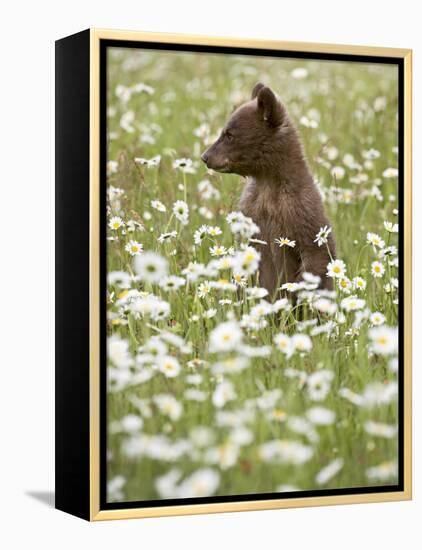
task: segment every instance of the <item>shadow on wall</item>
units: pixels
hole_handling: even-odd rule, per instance
[[[49,507],[54,508],[55,502],[55,494],[53,491],[47,492],[49,491],[28,491],[27,490],[26,495],[35,499]]]

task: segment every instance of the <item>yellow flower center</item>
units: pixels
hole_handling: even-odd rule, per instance
[[[276,409],[273,411],[273,415],[274,419],[279,420],[284,420],[286,417],[286,413],[281,409]]]

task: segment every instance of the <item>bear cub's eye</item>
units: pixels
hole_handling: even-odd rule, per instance
[[[234,137],[233,133],[229,132],[231,131],[226,131],[225,133],[225,137],[228,141],[232,141]]]

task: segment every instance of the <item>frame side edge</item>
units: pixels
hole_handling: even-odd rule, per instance
[[[90,30],[90,42],[89,46],[90,64],[90,128],[89,143],[90,155],[89,159],[90,219],[89,233],[90,239],[89,261],[90,267],[89,295],[90,311],[89,321],[90,339],[89,345],[90,365],[90,393],[89,397],[90,423],[90,491],[89,511],[90,521],[94,520],[100,510],[100,369],[100,238],[100,38],[95,28]]]
[[[405,325],[404,342],[404,371],[405,375],[404,382],[404,424],[404,450],[405,454],[404,461],[404,491],[410,500],[412,496],[412,58],[413,52],[409,48],[404,55],[404,139],[405,146],[404,155],[404,209],[405,213],[404,242],[404,262],[405,266],[404,287]]]
[[[55,42],[56,91],[55,124],[56,164],[55,168],[56,272],[56,319],[55,396],[55,474],[56,508],[84,519],[89,519],[89,407],[88,347],[89,343],[88,318],[88,206],[89,202],[88,189],[89,85],[89,31],[84,31]]]

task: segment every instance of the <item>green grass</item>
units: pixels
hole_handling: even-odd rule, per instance
[[[235,106],[248,99],[252,87],[259,79],[272,87],[281,97],[300,129],[309,163],[324,193],[326,209],[336,237],[338,257],[346,263],[348,278],[363,277],[367,283],[366,290],[357,292],[370,312],[382,312],[389,327],[397,326],[397,292],[387,293],[383,287],[397,274],[397,266],[382,258],[386,271],[381,279],[371,276],[371,263],[379,258],[376,250],[366,242],[367,231],[378,233],[387,245],[397,245],[397,235],[384,230],[384,220],[396,222],[393,210],[398,208],[397,177],[383,177],[384,170],[397,165],[397,71],[393,66],[356,63],[340,63],[138,51],[120,49],[108,55],[108,160],[117,162],[108,179],[108,184],[123,191],[119,198],[110,201],[109,215],[140,222],[144,229],[129,233],[122,228],[108,231],[108,270],[133,273],[133,258],[124,248],[131,238],[168,259],[170,274],[179,275],[191,260],[207,264],[212,258],[208,248],[215,243],[238,247],[225,218],[228,213],[236,209],[243,183],[239,176],[208,174],[198,158],[207,144],[193,132],[202,124],[209,125],[212,140]],[[192,344],[190,354],[169,345],[169,354],[177,358],[182,369],[175,378],[169,378],[149,365],[143,369],[153,375],[148,381],[133,384],[131,378],[121,390],[108,392],[108,426],[129,414],[141,417],[144,425],[131,435],[125,430],[109,429],[108,481],[124,476],[121,492],[110,490],[110,500],[145,500],[161,498],[156,485],[157,478],[176,468],[181,473],[172,496],[249,494],[275,491],[282,485],[292,485],[301,490],[353,487],[397,483],[395,471],[384,479],[372,480],[367,474],[368,468],[397,461],[397,438],[377,436],[364,431],[368,420],[396,426],[398,413],[395,399],[370,407],[359,407],[338,394],[345,387],[360,395],[372,383],[390,384],[398,377],[390,366],[392,355],[370,353],[369,320],[365,320],[354,331],[355,312],[344,312],[345,320],[332,317],[336,325],[330,339],[323,333],[312,337],[312,350],[286,358],[273,344],[274,335],[281,332],[297,334],[299,321],[318,317],[307,305],[301,315],[289,312],[270,315],[266,329],[244,331],[244,341],[253,346],[272,346],[269,357],[251,359],[249,366],[241,372],[223,375],[233,384],[236,397],[218,409],[211,398],[219,381],[211,366],[226,355],[208,352],[209,333],[229,316],[238,320],[256,303],[245,299],[244,290],[234,293],[214,289],[206,298],[198,298],[197,287],[204,278],[169,294],[156,285],[135,280],[131,288],[151,293],[170,303],[170,316],[159,322],[122,310],[116,302],[126,294],[118,285],[109,285],[109,334],[127,341],[130,357],[143,356],[137,349],[162,330],[171,331]],[[299,465],[262,460],[261,444],[278,439],[295,441],[312,448],[313,457]],[[129,440],[151,449],[144,435],[165,435],[174,445],[186,440],[191,448],[179,458],[152,458],[143,452],[129,456],[125,451]],[[292,430],[291,418],[304,416],[312,406],[321,406],[334,412],[337,420],[330,425],[313,427],[319,440]],[[334,374],[326,399],[312,401],[305,377],[324,368]],[[203,468],[215,471],[218,481],[215,488],[190,487],[187,494],[176,493],[182,479]],[[184,408],[178,420],[171,420],[161,413],[152,399],[159,394],[172,394]],[[238,444],[232,430],[219,422],[220,411],[236,411],[237,424],[250,432],[247,443]],[[221,228],[222,234],[195,246],[193,232],[204,223]],[[345,462],[339,472],[320,486],[316,483],[317,473],[338,457]],[[154,93],[134,92],[126,102],[115,95],[116,85],[131,87],[141,82],[153,87]],[[205,395],[202,402],[191,401],[184,396],[192,374],[202,375],[197,388]],[[172,215],[172,204],[186,197],[189,206],[189,222],[185,226]],[[277,388],[282,394],[270,410],[262,410],[253,400]],[[207,178],[222,196],[217,199],[202,199],[196,184]],[[232,464],[216,463],[209,457],[209,447],[235,453]],[[198,425],[209,428],[212,440],[200,448],[191,433]],[[173,167],[173,161],[184,156],[194,161],[195,174],[185,174]],[[150,168],[134,163],[134,157],[151,158],[161,154],[160,166]],[[157,240],[159,234],[177,230],[177,238],[161,245]],[[121,117],[133,111],[132,132],[121,127]],[[309,128],[300,123],[301,117],[315,118],[317,110],[318,128]],[[363,152],[375,148],[381,155],[366,165]],[[291,71],[299,66],[308,69],[306,78],[294,79]],[[333,166],[345,168],[345,177],[336,180],[330,173]],[[342,157],[350,153],[361,167],[349,167]],[[166,207],[166,212],[157,212],[150,203],[158,198]],[[214,217],[207,221],[198,210],[205,205]],[[186,363],[198,357],[207,364],[191,368]],[[334,301],[341,310],[341,300],[347,296],[338,290]],[[288,377],[288,368],[299,370],[303,378]],[[220,298],[229,298],[240,305],[219,305]],[[208,308],[218,309],[213,319],[203,318]],[[134,399],[141,399],[150,410],[136,408]],[[327,160],[332,146],[338,149],[338,158]],[[374,110],[381,97],[386,98],[385,108]],[[329,317],[320,313],[318,323],[326,323]],[[120,369],[110,360],[110,373]],[[280,419],[270,419],[275,408]],[[229,270],[221,275],[231,278]],[[227,355],[236,357],[237,349]],[[132,365],[131,376],[138,370]],[[358,174],[362,182],[354,183]]]

